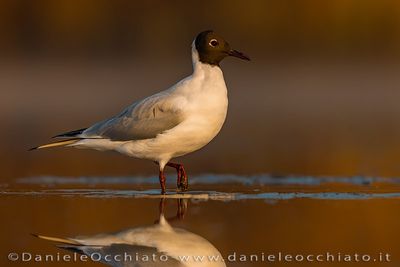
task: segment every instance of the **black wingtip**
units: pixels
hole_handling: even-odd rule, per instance
[[[87,128],[83,128],[81,129],[75,130],[67,132],[53,136],[52,138],[61,138],[72,137],[76,137],[78,135],[83,133]]]
[[[39,234],[34,233],[30,233],[30,235],[32,235],[34,237],[39,238]]]
[[[27,150],[30,151],[37,150],[39,148],[37,147],[33,147]]]
[[[51,137],[52,138],[58,138],[63,137],[67,137],[67,135],[63,134],[59,134]]]

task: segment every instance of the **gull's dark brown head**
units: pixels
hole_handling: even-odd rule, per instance
[[[209,31],[204,31],[197,35],[195,42],[195,47],[199,55],[199,60],[203,63],[214,65],[218,65],[225,57],[230,56],[236,57],[245,60],[250,60],[250,58],[240,52],[236,50],[231,49],[229,43],[223,39],[223,38],[212,31],[208,30]]]

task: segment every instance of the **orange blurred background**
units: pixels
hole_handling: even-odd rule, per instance
[[[259,173],[311,175],[360,175],[399,176],[400,128],[400,71],[400,1],[346,0],[322,1],[203,1],[199,2],[177,1],[66,1],[22,1],[2,0],[0,4],[0,118],[1,122],[0,143],[0,164],[3,174],[0,179],[7,181],[19,177],[41,175],[154,175],[157,167],[149,162],[131,159],[115,153],[67,149],[58,149],[28,152],[28,148],[49,141],[49,137],[62,132],[86,127],[97,121],[118,113],[121,109],[138,99],[165,89],[191,72],[190,45],[197,33],[206,29],[214,29],[228,40],[233,47],[250,55],[252,61],[248,63],[228,58],[222,65],[230,94],[230,107],[227,121],[220,135],[204,149],[181,159],[191,173],[226,173],[249,174]]]

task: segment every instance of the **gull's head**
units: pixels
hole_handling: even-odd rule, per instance
[[[212,65],[218,65],[226,57],[231,56],[239,58],[245,60],[250,60],[250,58],[244,54],[236,50],[232,49],[227,41],[223,38],[214,32],[210,30],[204,31],[198,34],[194,42],[195,46],[196,51],[197,50],[200,62]]]

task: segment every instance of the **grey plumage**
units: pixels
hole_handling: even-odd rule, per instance
[[[162,92],[134,103],[118,115],[95,124],[87,129],[77,136],[84,138],[106,138],[115,141],[137,140],[153,138],[159,134],[173,128],[183,121],[183,117],[179,107],[173,106],[166,93]]]

